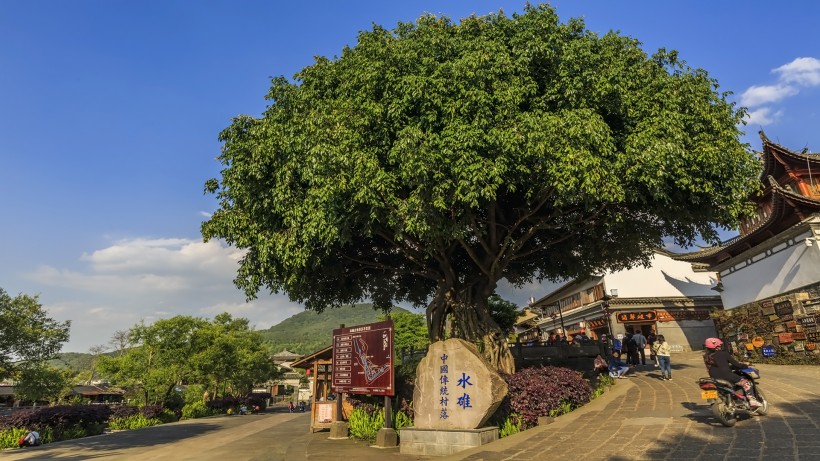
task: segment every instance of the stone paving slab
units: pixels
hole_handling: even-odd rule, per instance
[[[668,460],[820,460],[820,371],[820,367],[759,365],[762,377],[760,384],[770,403],[770,415],[759,417],[744,417],[732,428],[723,427],[713,417],[705,401],[701,400],[696,379],[706,375],[700,352],[673,355],[673,381],[662,381],[658,370],[650,366],[636,368],[631,379],[618,381],[611,391],[582,409],[561,417],[553,424],[540,427],[501,440],[490,446],[446,458],[452,460],[487,461],[494,460],[567,459],[624,461],[637,459]]]

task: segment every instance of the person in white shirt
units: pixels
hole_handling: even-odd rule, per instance
[[[666,380],[671,380],[671,350],[670,346],[665,339],[663,335],[658,335],[655,343],[653,346],[661,371],[662,376],[661,379]]]
[[[27,435],[19,440],[18,444],[20,448],[27,446],[36,446],[40,445],[40,434],[36,431],[30,431]]]

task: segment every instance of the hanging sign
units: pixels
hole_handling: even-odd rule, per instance
[[[766,357],[773,357],[777,354],[776,353],[774,346],[768,345],[767,346],[763,346],[761,350],[763,356]]]
[[[602,328],[607,326],[607,322],[606,318],[599,318],[601,319],[597,319],[591,320],[587,322],[590,329],[595,329]]]
[[[778,336],[778,340],[780,344],[785,344],[793,342],[792,333],[779,333]]]
[[[653,321],[657,320],[657,316],[656,311],[652,310],[652,311],[624,312],[617,312],[616,317],[617,322],[622,323],[626,322],[647,321]]]
[[[687,320],[696,320],[703,321],[711,319],[709,310],[656,310],[657,320],[661,322],[682,321]]]
[[[763,346],[764,344],[764,340],[761,336],[757,336],[752,339],[752,343],[754,347],[759,348]]]

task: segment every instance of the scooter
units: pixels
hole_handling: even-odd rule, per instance
[[[759,370],[751,367],[734,371],[752,383],[752,388],[746,393],[753,396],[762,404],[758,407],[752,407],[742,389],[731,382],[725,380],[710,378],[700,378],[697,382],[702,390],[700,396],[708,402],[714,415],[724,427],[732,427],[737,423],[737,411],[744,411],[751,415],[762,416],[768,414],[768,403],[763,393],[759,388],[756,381],[760,376]]]

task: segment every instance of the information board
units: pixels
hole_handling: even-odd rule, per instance
[[[337,393],[380,395],[387,395],[391,396],[395,394],[393,352],[393,323],[391,319],[386,321],[333,330],[333,351],[332,382],[331,389]]]
[[[333,422],[333,417],[334,403],[326,403],[317,403],[315,404],[317,408],[316,413],[316,422],[320,424],[328,424]]]

